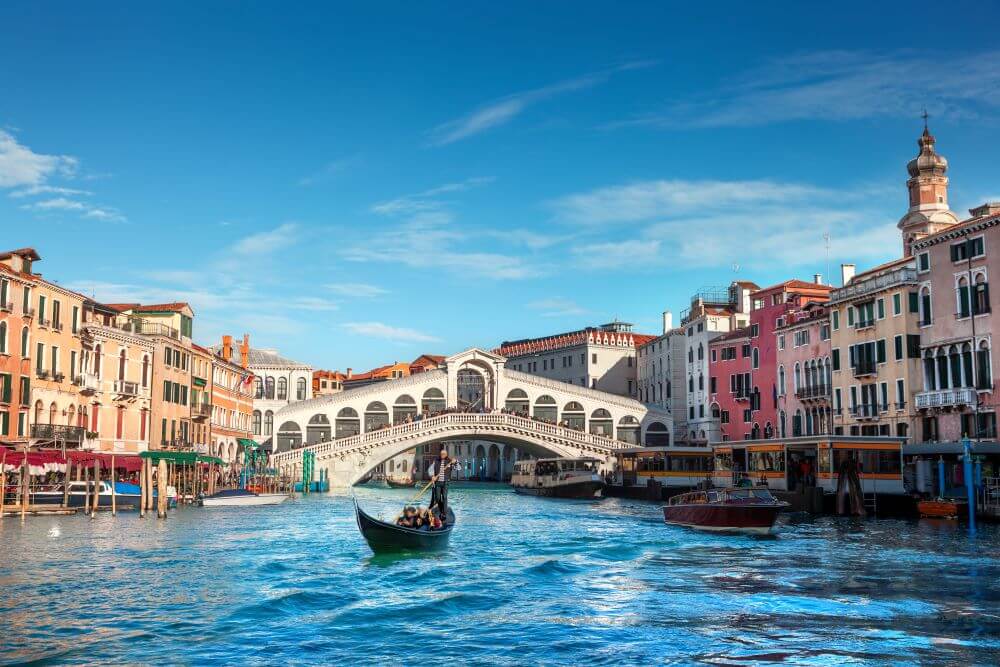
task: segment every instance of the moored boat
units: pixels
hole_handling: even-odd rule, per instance
[[[375,553],[410,550],[431,551],[446,548],[456,520],[454,513],[449,506],[447,512],[447,519],[443,528],[439,530],[417,529],[399,526],[394,523],[382,521],[365,513],[354,498],[357,522],[360,532]]]
[[[670,499],[667,505],[663,506],[664,521],[668,524],[685,526],[701,530],[756,534],[766,534],[772,531],[778,513],[789,504],[779,500],[765,487],[712,489],[681,494]]]
[[[30,495],[31,503],[41,505],[62,505],[65,496],[69,507],[83,507],[92,502],[94,481],[70,481],[68,493],[64,493],[64,484],[56,484],[47,489],[33,491]],[[115,482],[114,490],[115,502],[116,507],[122,509],[133,507],[138,507],[141,501],[141,493],[139,485],[122,482]],[[106,481],[101,481],[98,491],[98,507],[112,507],[112,491],[111,484]],[[173,505],[176,501],[176,491],[168,487],[168,501]],[[155,489],[152,496],[156,497]]]
[[[530,495],[559,498],[575,498],[579,499],[599,497],[605,487],[605,483],[597,471],[600,460],[592,458],[580,457],[525,460],[516,462],[511,479],[511,484],[516,493]]]
[[[922,500],[917,503],[917,509],[921,518],[933,518],[956,519],[968,514],[967,501],[958,499],[952,499],[939,498],[935,499]]]
[[[289,496],[283,493],[258,493],[245,489],[233,489],[220,491],[210,496],[204,496],[201,500],[201,504],[206,507],[275,505],[284,502]]]
[[[401,479],[389,477],[386,477],[384,481],[389,488],[412,488],[415,483],[413,479]]]

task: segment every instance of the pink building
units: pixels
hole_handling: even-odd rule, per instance
[[[833,433],[831,398],[832,394],[831,333],[827,306],[818,302],[810,302],[800,309],[791,311],[786,315],[783,324],[775,329],[777,373],[778,437],[794,437]]]
[[[752,405],[760,401],[759,393],[752,397],[750,327],[745,327],[720,336],[709,344],[709,362],[710,376],[709,385],[712,417],[718,421],[722,441],[760,438],[761,434],[752,431],[753,413]]]

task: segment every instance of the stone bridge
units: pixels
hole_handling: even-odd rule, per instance
[[[374,467],[414,447],[449,440],[482,440],[516,446],[520,450],[536,456],[592,456],[607,460],[615,449],[641,444],[664,445],[672,442],[670,413],[625,397],[515,371],[504,368],[505,358],[479,349],[471,349],[447,358],[441,368],[352,390],[292,404],[275,414],[277,452],[271,456],[273,464],[296,471],[301,465],[303,448],[316,453],[316,469],[327,469],[332,486],[350,486],[364,479]],[[457,407],[465,412],[450,412]]]

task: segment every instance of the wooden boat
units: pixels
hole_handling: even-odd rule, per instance
[[[274,505],[287,501],[288,495],[283,493],[255,493],[246,489],[233,489],[218,492],[210,496],[202,497],[201,504],[205,507]]]
[[[675,496],[663,507],[664,521],[668,524],[685,526],[701,530],[756,534],[766,534],[772,531],[778,513],[789,504],[779,500],[765,487],[713,489],[688,493]]]
[[[922,500],[917,503],[917,507],[920,517],[925,518],[934,518],[957,519],[968,514],[967,501],[938,498],[936,499]]]
[[[511,478],[511,484],[515,492],[519,494],[549,497],[587,499],[601,496],[605,483],[597,473],[598,459],[582,457],[524,460],[517,462]]]
[[[435,531],[402,527],[395,524],[379,520],[365,513],[354,498],[357,522],[360,532],[375,553],[412,550],[427,551],[438,550],[446,548],[456,520],[454,513],[449,506],[447,520],[443,528]]]
[[[384,481],[389,488],[412,488],[415,483],[412,479],[398,479],[386,477]]]
[[[122,482],[115,482],[115,505],[120,509],[137,508],[141,501],[140,489],[138,485]],[[94,481],[70,481],[67,497],[69,507],[83,507],[92,502]],[[47,489],[34,491],[30,494],[31,502],[38,505],[61,505],[64,498],[64,489],[63,484],[57,484]],[[98,507],[112,507],[112,492],[110,483],[106,481],[101,481],[98,493]],[[168,490],[168,501],[171,505],[176,504],[176,492],[171,486]],[[153,496],[155,500],[157,494],[154,489]]]

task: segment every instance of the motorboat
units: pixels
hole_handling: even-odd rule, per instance
[[[62,505],[65,496],[69,507],[87,507],[93,502],[94,481],[69,481],[68,494],[64,490],[64,484],[54,484],[42,489],[34,490],[30,495],[31,503],[41,505]],[[139,485],[123,482],[114,482],[115,507],[120,508],[138,507],[141,501],[141,490]],[[110,482],[101,480],[98,489],[98,507],[112,507],[112,487]],[[168,503],[172,506],[176,504],[176,490],[169,486],[167,492]],[[158,494],[154,489],[153,495],[154,501]]]
[[[511,484],[515,492],[520,494],[559,498],[589,499],[601,496],[605,483],[598,473],[599,460],[594,458],[580,457],[523,460],[516,463],[511,479]]]
[[[768,488],[759,486],[715,489],[685,493],[672,497],[663,508],[664,520],[666,524],[685,526],[701,530],[755,534],[767,534],[771,532],[779,512],[788,507],[788,503],[777,499]]]
[[[259,493],[246,489],[231,489],[217,492],[209,496],[203,496],[200,503],[205,507],[238,506],[277,505],[288,499],[288,493]]]

